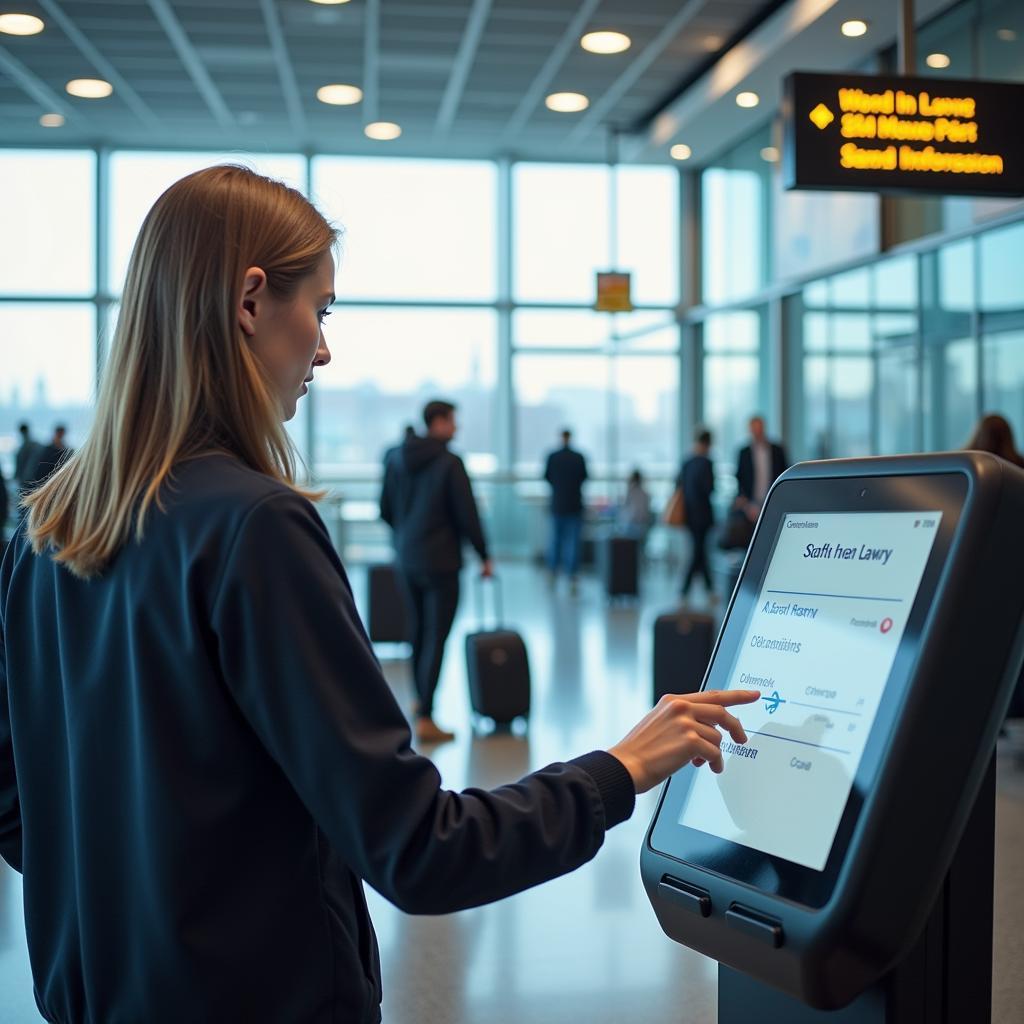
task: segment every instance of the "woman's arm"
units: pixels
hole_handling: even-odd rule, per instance
[[[297,495],[277,494],[254,507],[241,527],[228,556],[212,612],[223,676],[241,711],[336,850],[361,877],[407,912],[441,913],[492,901],[569,871],[590,859],[600,849],[606,829],[631,815],[635,786],[620,760],[603,751],[570,762],[551,765],[509,786],[458,793],[443,790],[434,764],[411,750],[409,727],[384,678],[358,618],[346,576],[325,531],[309,504]]]

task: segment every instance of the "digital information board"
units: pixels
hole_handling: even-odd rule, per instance
[[[744,747],[723,741],[726,769],[721,775],[699,772],[679,819],[679,824],[821,871],[827,860],[941,520],[941,511],[860,513],[786,514],[768,568],[726,687],[761,690],[759,703],[736,710],[750,739]]]
[[[1024,109],[1024,87],[1019,84],[933,78],[795,72],[786,78],[784,93],[783,182],[787,189],[859,190],[892,192],[1008,196],[1024,196],[1024,136],[1019,127],[1020,110]]]

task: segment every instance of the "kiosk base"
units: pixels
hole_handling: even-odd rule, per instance
[[[991,1020],[995,794],[995,761],[993,757],[947,876],[921,936],[902,961],[880,981],[845,1008],[835,1011],[814,1010],[797,1000],[724,965],[719,965],[718,1024],[865,1024],[982,1024]]]

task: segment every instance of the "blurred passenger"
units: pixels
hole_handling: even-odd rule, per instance
[[[380,505],[382,519],[392,527],[398,567],[406,597],[412,638],[412,666],[417,699],[415,711],[417,738],[423,742],[442,742],[454,739],[454,734],[438,726],[433,718],[433,706],[446,643],[458,606],[463,543],[470,542],[481,559],[483,577],[492,576],[492,566],[471,485],[462,460],[447,448],[457,432],[455,405],[444,401],[430,401],[423,410],[427,436],[408,435],[400,448],[391,451],[387,459]]]
[[[1024,468],[1024,458],[1017,449],[1011,425],[1003,416],[996,414],[986,414],[979,420],[971,437],[966,446],[967,449],[988,452],[995,455],[1016,466]],[[1016,719],[1024,717],[1024,670],[1015,687],[1007,717]]]
[[[979,420],[971,437],[966,446],[968,450],[984,451],[998,456],[1019,467],[1024,467],[1024,459],[1016,447],[1011,425],[1003,416],[996,414],[986,414]]]
[[[6,479],[0,466],[0,558],[3,554],[6,546],[6,525],[9,512],[9,499]]]
[[[0,573],[0,856],[23,874],[24,912],[36,1002],[50,1021],[236,1022],[380,1021],[381,981],[377,945],[363,890],[364,882],[408,913],[442,914],[488,903],[574,870],[595,856],[610,828],[631,816],[635,799],[690,762],[723,771],[722,736],[745,743],[743,726],[724,708],[757,700],[757,691],[707,692],[663,699],[620,743],[530,773],[513,785],[455,793],[443,788],[436,766],[413,750],[409,729],[359,620],[345,570],[307,491],[296,483],[296,457],[284,425],[330,353],[321,326],[334,299],[336,231],[300,193],[242,167],[215,165],[171,185],[145,218],[129,262],[120,315],[91,429],[75,459],[26,497],[27,508]],[[4,977],[3,1006],[11,1006],[10,978]]]
[[[22,438],[22,442],[16,455],[14,478],[16,483],[21,490],[25,488],[37,478],[33,475],[39,458],[44,448],[44,446],[31,437],[30,426],[27,422],[23,422],[18,425],[18,431]]]
[[[589,475],[584,456],[571,447],[572,433],[566,428],[561,434],[562,446],[548,455],[543,479],[551,486],[551,533],[548,554],[548,566],[554,582],[561,568],[568,575],[572,592],[576,593],[583,520],[583,507],[582,488]]]
[[[651,498],[644,485],[644,480],[640,469],[634,469],[628,478],[626,494],[618,515],[618,528],[621,534],[639,541],[642,549],[651,525]]]
[[[691,456],[683,463],[676,485],[683,498],[684,516],[684,527],[691,535],[691,551],[690,562],[685,572],[681,592],[682,599],[686,601],[695,578],[699,574],[704,582],[709,601],[716,601],[708,562],[707,545],[708,535],[714,524],[714,518],[711,499],[714,488],[713,466],[709,456],[712,444],[712,434],[706,428],[698,428]]]
[[[34,468],[34,476],[31,482],[33,487],[45,482],[74,451],[65,445],[67,431],[64,425],[56,425],[51,443],[43,448],[39,455]]]
[[[789,464],[784,447],[780,444],[769,440],[766,435],[764,417],[755,414],[749,421],[751,443],[740,450],[736,472],[738,488],[736,507],[743,511],[751,523],[756,521],[770,488],[776,479],[785,471]]]

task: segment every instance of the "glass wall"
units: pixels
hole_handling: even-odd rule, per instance
[[[963,448],[982,413],[1004,414],[1024,445],[1024,281],[1017,269],[1024,251],[1024,223],[1012,223],[910,255],[898,256],[811,283],[786,299],[787,359],[790,366],[787,412],[794,452],[798,458],[838,457]]]
[[[572,426],[590,461],[595,495],[614,494],[633,465],[667,478],[679,463],[679,271],[678,174],[674,167],[534,164],[267,154],[0,150],[0,175],[13,196],[4,226],[26,243],[0,259],[0,467],[10,476],[18,422],[29,421],[36,436],[46,439],[57,422],[68,425],[73,445],[89,430],[98,369],[116,320],[123,281],[137,231],[154,201],[171,183],[196,170],[221,162],[242,163],[311,195],[325,214],[342,228],[335,308],[324,329],[333,357],[287,427],[311,475],[371,517],[384,451],[399,441],[407,423],[421,429],[420,410],[430,397],[449,398],[460,407],[457,445],[488,504],[519,478],[536,483],[544,457],[563,426]],[[632,272],[635,312],[614,315],[594,313],[595,272],[615,267]],[[520,529],[510,521],[501,526],[510,536]]]

